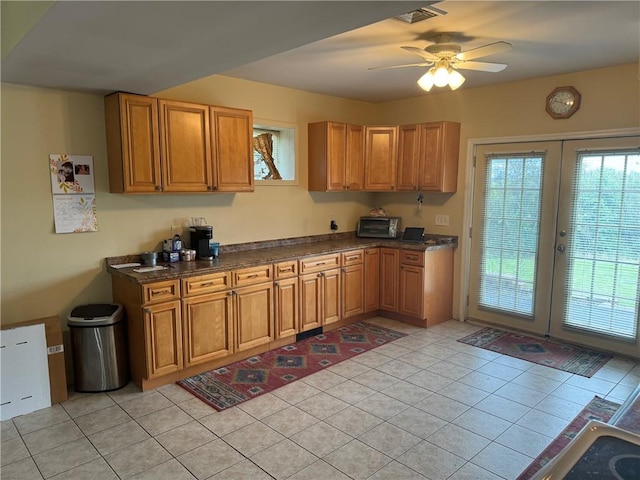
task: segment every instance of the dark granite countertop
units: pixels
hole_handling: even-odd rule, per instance
[[[423,243],[404,242],[400,240],[367,238],[359,238],[352,234],[340,234],[338,235],[323,235],[315,237],[304,237],[300,240],[290,239],[234,245],[220,248],[220,256],[212,261],[201,260],[176,262],[172,263],[158,262],[158,264],[169,268],[148,272],[134,272],[134,268],[140,267],[113,268],[112,265],[141,261],[139,255],[106,258],[108,273],[121,276],[140,284],[206,274],[243,268],[325,254],[336,253],[353,249],[383,246],[418,251],[430,251],[457,247],[457,237],[438,235],[428,235]]]

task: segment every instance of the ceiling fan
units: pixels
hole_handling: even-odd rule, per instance
[[[477,58],[488,56],[512,50],[512,44],[503,41],[495,42],[463,52],[460,45],[453,42],[450,34],[439,34],[432,39],[434,43],[422,49],[410,46],[401,46],[404,50],[420,56],[426,61],[419,63],[370,68],[369,70],[411,67],[433,67],[418,80],[418,84],[426,91],[430,91],[434,85],[440,87],[447,85],[454,91],[464,83],[465,79],[457,70],[462,69],[497,73],[507,68],[507,64],[471,61]]]

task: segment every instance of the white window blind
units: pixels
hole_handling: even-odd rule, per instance
[[[611,152],[578,152],[573,193],[573,209],[571,219],[571,245],[569,250],[567,284],[568,297],[566,307],[565,326],[571,327],[625,339],[635,339],[637,335],[640,280],[640,152],[635,150]]]
[[[481,240],[481,266],[478,305],[481,308],[496,310],[529,318],[533,318],[536,281],[536,265],[540,224],[540,208],[542,196],[544,159],[544,154],[536,153],[529,153],[525,155],[487,155],[486,162],[484,196],[483,231]]]

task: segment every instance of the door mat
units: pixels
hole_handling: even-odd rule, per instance
[[[590,420],[596,420],[607,423],[618,409],[620,405],[614,402],[596,396],[574,419],[541,453],[520,475],[516,480],[528,480],[546,464],[559,454]]]
[[[611,355],[575,346],[506,331],[494,328],[485,328],[473,334],[458,340],[460,342],[481,348],[571,373],[587,377],[591,377],[613,357]]]
[[[274,390],[306,376],[407,335],[396,331],[364,322],[358,322],[329,332],[314,336],[292,344],[200,374],[181,380],[177,384],[215,409],[220,411]]]

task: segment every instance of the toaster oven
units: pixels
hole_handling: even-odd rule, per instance
[[[361,217],[358,223],[356,232],[358,237],[381,238],[397,238],[400,228],[400,217]]]

